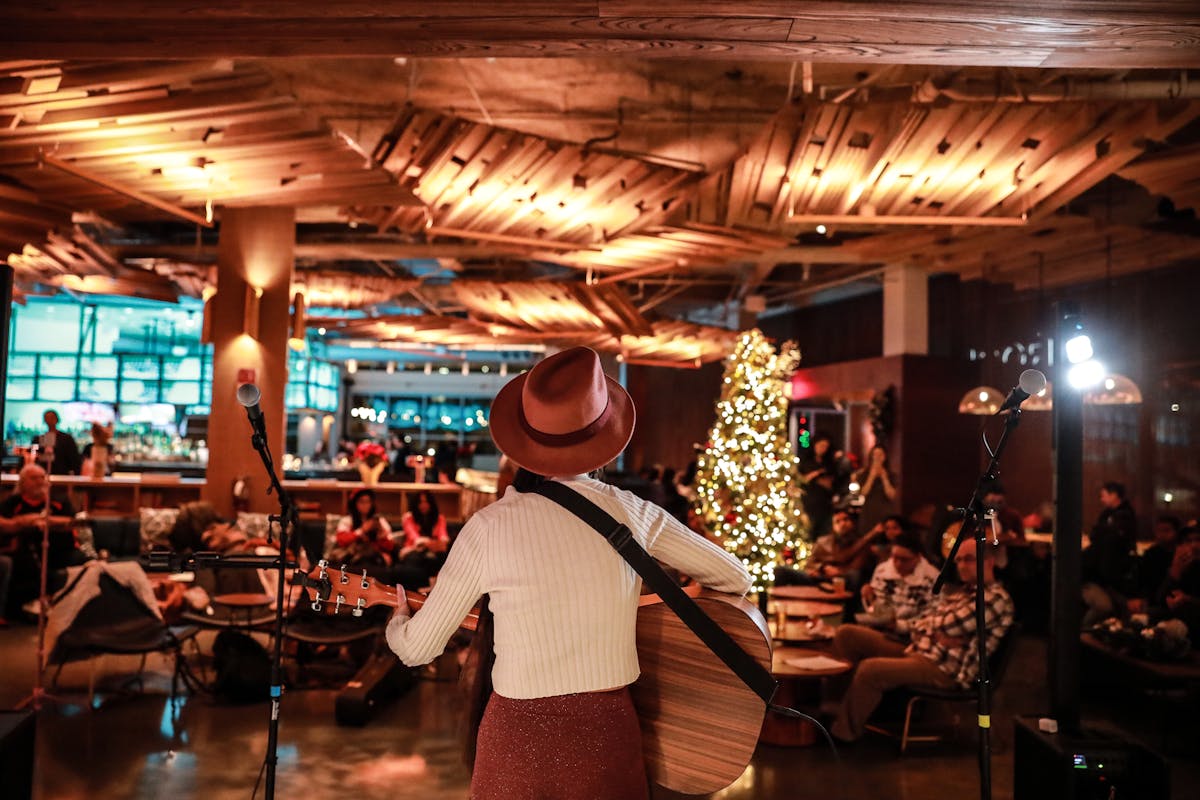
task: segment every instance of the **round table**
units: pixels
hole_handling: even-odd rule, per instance
[[[231,608],[231,620],[238,610],[244,610],[246,614],[245,624],[249,627],[252,623],[255,610],[268,609],[275,600],[271,596],[263,593],[231,593],[229,594],[217,595],[212,597],[212,603]]]
[[[802,706],[814,707],[819,701],[821,678],[842,674],[853,669],[850,663],[838,660],[839,664],[816,668],[803,668],[788,662],[794,659],[811,657],[818,654],[811,649],[784,646],[774,649],[772,660],[772,674],[780,681],[774,703],[803,710]],[[812,745],[824,740],[817,728],[808,720],[782,716],[768,711],[763,724],[760,740],[768,744],[795,747]]]
[[[843,602],[852,599],[854,595],[850,592],[843,590],[839,592],[831,588],[826,589],[819,585],[812,586],[777,586],[770,589],[769,593],[772,598],[786,600],[797,600],[831,602]]]
[[[775,614],[778,615],[780,608],[787,617],[802,617],[809,618],[840,615],[844,612],[841,604],[800,600],[775,600]]]
[[[782,643],[808,645],[828,642],[832,640],[832,629],[827,626],[822,629],[814,630],[808,620],[789,620],[780,628],[777,617],[768,622],[774,640]]]

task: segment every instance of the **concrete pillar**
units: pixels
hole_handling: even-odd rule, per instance
[[[295,233],[295,212],[291,207],[226,208],[222,214],[218,247],[217,292],[211,301],[209,333],[213,344],[213,382],[209,428],[209,459],[204,498],[212,503],[219,514],[233,514],[232,488],[238,479],[246,482],[249,511],[278,512],[277,499],[264,493],[269,484],[263,465],[251,442],[251,431],[244,407],[237,401],[236,392],[241,382],[254,382],[261,391],[260,406],[265,418],[269,444],[277,472],[281,475],[286,420],[284,396],[287,379],[287,343],[290,322],[289,307]]]
[[[884,357],[905,354],[928,355],[928,275],[922,268],[910,265],[893,265],[886,267],[884,274],[884,317],[882,353]]]

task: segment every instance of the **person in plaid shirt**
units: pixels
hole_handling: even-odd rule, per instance
[[[833,643],[834,655],[858,665],[840,706],[832,728],[833,735],[843,741],[852,741],[860,737],[868,719],[887,690],[903,686],[925,686],[942,689],[969,688],[978,674],[978,661],[975,644],[975,605],[976,543],[972,540],[963,541],[955,560],[964,587],[941,594],[924,613],[914,619],[911,625],[912,643],[907,646],[865,626],[845,625],[838,628]],[[993,653],[1013,622],[1013,602],[1005,589],[994,581],[995,554],[991,546],[984,549],[984,595],[988,653]]]

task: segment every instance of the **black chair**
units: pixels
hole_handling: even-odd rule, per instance
[[[92,659],[92,669],[89,681],[89,707],[93,706],[97,658],[104,655],[141,655],[141,660],[134,680],[140,684],[148,654],[157,652],[170,654],[174,661],[171,688],[171,700],[176,698],[179,680],[186,677],[186,667],[182,653],[183,644],[194,637],[199,629],[195,626],[169,626],[151,612],[131,590],[108,575],[101,575],[99,582],[101,592],[79,611],[68,628],[59,635],[47,662],[58,666],[51,684],[54,688],[66,663]]]
[[[914,735],[911,731],[912,720],[917,704],[923,701],[953,704],[973,704],[977,702],[977,691],[975,685],[967,689],[941,689],[923,686],[906,686],[895,690],[902,698],[907,697],[903,725],[899,733],[874,724],[865,726],[867,730],[898,739],[900,752],[905,753],[910,742],[935,742],[943,740],[944,736],[932,734]],[[1012,659],[1020,629],[1019,624],[1014,623],[1002,639],[994,652],[989,655],[990,689],[993,694],[999,689]]]

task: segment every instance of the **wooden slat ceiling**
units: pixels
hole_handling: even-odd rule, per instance
[[[574,283],[458,281],[449,289],[433,295],[435,303],[440,293],[443,302],[452,298],[467,310],[467,318],[437,314],[372,317],[348,320],[332,318],[311,321],[326,326],[334,336],[373,339],[377,341],[443,345],[456,348],[537,343],[560,346],[583,344],[636,361],[653,361],[676,366],[695,366],[724,357],[737,334],[725,329],[666,320],[652,321],[643,316],[620,288],[613,286],[588,286]]]
[[[211,281],[215,234],[198,232],[209,204],[218,223],[223,206],[260,204],[300,206],[295,289],[307,293],[309,305],[367,309],[396,303],[423,312],[383,331],[403,341],[585,343],[643,361],[682,364],[719,357],[725,332],[643,316],[650,309],[678,316],[762,293],[774,307],[814,287],[850,282],[897,260],[1027,286],[1075,282],[1195,257],[1193,240],[1136,227],[1155,221],[1130,217],[1107,227],[1060,212],[1114,172],[1184,207],[1197,205],[1199,80],[1183,71],[1086,73],[1073,63],[1189,66],[1200,38],[1194,5],[1148,0],[1114,13],[1106,3],[1067,0],[1033,14],[1012,2],[729,4],[560,3],[326,4],[286,0],[269,8],[217,0],[180,17],[181,3],[114,0],[104,3],[9,5],[0,12],[0,42],[12,42],[7,58],[60,58],[83,51],[114,60],[0,62],[0,247],[23,279],[81,291],[198,295]],[[627,58],[458,62],[455,58],[236,62],[244,47],[328,55],[375,36],[392,38],[391,55],[428,51],[451,55],[550,54],[576,47],[611,53],[694,54],[700,63]],[[760,52],[785,41],[816,58],[833,43],[868,60],[964,64],[1003,61],[1005,69],[711,60]],[[173,50],[154,59],[158,36],[169,37]],[[1058,60],[1064,69],[1007,68]],[[393,37],[400,29],[428,34],[411,41]],[[828,239],[813,232],[822,219],[830,220]]]
[[[317,0],[277,0],[271,3],[212,0],[203,4],[166,0],[109,0],[103,3],[8,3],[0,18],[0,41],[9,58],[111,58],[116,50],[128,58],[171,58],[182,52],[194,57],[345,56],[351,55],[498,56],[567,56],[605,52],[663,57],[720,58],[741,57],[895,63],[1065,67],[1200,66],[1200,26],[1194,0],[1148,0],[1119,4],[1098,0],[1068,0],[1031,6],[1022,0],[923,0],[904,2],[814,0],[803,4],[773,0],[695,3],[678,0],[592,0],[585,2],[532,0],[486,3],[456,0],[435,3],[388,0],[328,2]]]
[[[1191,208],[1200,210],[1200,144],[1193,144],[1143,156],[1136,161],[1120,169],[1117,175],[1142,185],[1153,194],[1167,196],[1178,209]]]
[[[202,218],[207,206],[255,205],[336,206],[364,203],[402,204],[414,200],[383,171],[367,167],[367,159],[306,113],[292,97],[280,93],[263,69],[226,62],[117,64],[109,63],[14,65],[0,68],[0,130],[0,173],[35,197],[37,205],[91,211],[118,222],[170,218],[169,206]],[[141,194],[160,207],[131,199],[131,194]]]
[[[865,259],[912,263],[930,270],[956,272],[965,277],[1012,283],[1018,288],[1051,287],[1074,283],[1098,276],[1117,276],[1200,257],[1200,238],[1151,231],[1128,225],[1105,223],[1083,216],[1058,215],[1030,225],[1024,229],[978,229],[952,236],[934,231],[889,234],[864,239],[846,246]]]
[[[702,220],[774,231],[852,216],[868,226],[874,217],[922,216],[962,218],[969,223],[1014,222],[1051,213],[1141,154],[1146,140],[1161,140],[1200,115],[1200,102],[1142,101],[1122,103],[957,103],[938,106],[922,103],[798,104],[780,113],[746,154],[726,170],[707,180],[697,206]]]
[[[303,293],[308,307],[360,309],[390,302],[420,285],[420,281],[411,279],[327,273],[305,271],[294,273],[291,285],[291,293]]]
[[[608,240],[663,219],[701,174],[619,154],[548,139],[428,111],[406,108],[376,148],[373,157],[424,204],[424,208],[362,209],[360,216],[383,230],[393,226],[416,233],[422,230],[484,233],[501,242],[504,238],[572,250]]]

